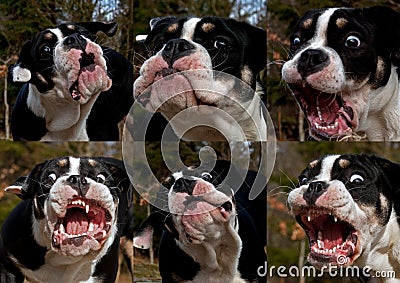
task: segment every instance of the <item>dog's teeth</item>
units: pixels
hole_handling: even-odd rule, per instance
[[[89,224],[88,232],[93,232],[94,230],[94,224],[92,223]]]
[[[89,206],[87,203],[85,207],[86,209],[86,214],[90,213],[89,212]]]
[[[105,230],[100,231],[102,232],[102,237],[105,238],[107,233]]]
[[[81,201],[81,204],[82,206],[86,206],[86,203],[83,201]]]
[[[318,231],[318,240],[322,241],[323,240],[323,236],[322,231]]]
[[[337,217],[334,217],[334,222],[337,222],[338,221]]]
[[[65,233],[65,229],[63,225],[64,224],[60,224],[60,225],[59,229],[61,233]]]
[[[320,240],[317,240],[317,244],[320,249],[323,249],[324,247],[324,242]]]
[[[337,248],[335,246],[332,250],[333,253],[336,253]]]
[[[307,217],[308,222],[312,221],[311,220],[311,216],[309,214]]]

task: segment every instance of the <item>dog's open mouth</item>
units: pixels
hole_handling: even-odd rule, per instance
[[[95,69],[95,64],[94,60],[95,56],[93,53],[88,53],[88,54],[84,52],[79,60],[80,64],[80,70],[76,81],[70,86],[69,90],[73,99],[77,101],[81,98],[82,95],[79,89],[79,78],[80,74],[86,71],[93,72]]]
[[[86,241],[96,241],[100,246],[106,240],[111,229],[112,222],[112,218],[110,213],[100,205],[97,201],[84,198],[79,197],[69,200],[64,218],[59,218],[54,228],[54,231],[52,237],[52,244],[55,249],[65,245],[73,245],[77,247],[82,245]]]
[[[324,93],[313,88],[306,83],[302,84],[291,84],[289,85],[296,99],[300,105],[308,121],[310,129],[310,134],[317,139],[326,140],[339,139],[351,134],[353,126],[354,112],[352,108],[346,104],[341,95],[336,93]]]
[[[333,214],[321,209],[306,209],[308,211],[296,216],[297,221],[305,231],[309,239],[310,248],[310,252],[308,259],[312,264],[318,267],[333,265],[349,265],[353,263],[357,256],[358,252],[357,245],[359,240],[357,231],[351,224],[341,219]]]

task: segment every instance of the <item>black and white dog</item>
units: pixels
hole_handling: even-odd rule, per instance
[[[391,282],[400,282],[400,223],[399,219],[400,209],[400,187],[398,179],[400,172],[400,165],[379,157],[367,155],[345,154],[347,155],[328,155],[309,163],[306,169],[300,174],[298,187],[289,193],[288,200],[290,211],[309,237],[310,249],[307,261],[319,268],[330,266],[351,265],[371,268],[372,272],[395,272],[396,278],[386,278]]]
[[[398,72],[397,68],[400,64],[400,30],[392,28],[400,25],[400,14],[388,8],[376,6],[362,9],[336,8],[313,10],[308,11],[298,22],[291,37],[290,60],[285,63],[282,70],[282,77],[287,82],[306,117],[309,125],[309,133],[315,140],[336,140],[345,138],[358,139],[363,136],[372,141],[395,140],[400,140],[400,96]]]
[[[225,129],[228,136],[234,140],[241,140],[245,138],[255,140],[266,140],[266,125],[261,104],[262,88],[257,82],[258,73],[266,66],[265,58],[266,54],[266,31],[243,22],[238,22],[232,19],[225,19],[217,17],[187,18],[164,17],[150,20],[151,31],[145,38],[145,44],[153,47],[155,54],[142,65],[139,78],[134,82],[134,96],[149,112],[160,112],[168,120],[176,133],[189,140],[217,140],[224,139],[221,135],[221,129]],[[186,115],[177,116],[189,109]]]
[[[111,48],[103,47],[95,43],[96,33],[100,31],[111,37],[116,33],[117,23],[86,22],[88,23],[65,23],[53,28],[45,29],[23,46],[16,64],[9,68],[9,78],[11,83],[24,83],[13,109],[11,123],[11,128],[14,140],[119,140],[118,124],[128,112],[133,103],[133,68],[131,63],[124,57]]]
[[[112,158],[84,158],[63,157],[46,161],[36,166],[28,176],[20,178],[14,185],[7,187],[6,191],[13,192],[23,199],[12,211],[2,225],[0,237],[0,281],[9,283],[24,282],[24,277],[30,282],[114,282],[118,268],[119,240],[126,212],[132,197],[132,190],[122,162]]]
[[[234,186],[225,180],[230,164],[224,161],[217,161],[216,167],[210,172],[204,171],[199,167],[193,170],[174,173],[166,181],[165,186],[170,190],[160,193],[165,195],[164,199],[160,198],[160,205],[164,204],[166,211],[158,210],[145,220],[134,239],[134,246],[140,248],[148,248],[153,234],[153,229],[160,226],[164,227],[159,248],[159,267],[163,282],[265,282],[265,278],[260,277],[257,271],[266,261],[264,247],[266,239],[266,204],[265,193],[259,195],[255,200],[249,201],[249,192],[253,182],[255,172],[249,171],[243,184]],[[234,196],[232,189],[238,189]]]

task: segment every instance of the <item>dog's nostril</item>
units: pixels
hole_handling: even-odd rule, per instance
[[[79,182],[80,177],[77,175],[71,175],[67,180],[69,183],[76,184]]]

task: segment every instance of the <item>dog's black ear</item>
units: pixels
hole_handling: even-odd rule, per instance
[[[163,17],[155,18],[151,19],[149,23],[151,29],[150,33],[146,36],[144,43],[147,45],[151,43],[157,36],[161,34],[162,30],[163,30],[169,25],[177,19],[175,16],[165,16],[167,17]]]
[[[377,168],[382,171],[385,178],[386,184],[382,188],[382,193],[389,199],[400,199],[400,184],[399,180],[400,172],[400,164],[392,162],[384,158],[374,155],[368,157],[375,163]],[[400,212],[400,205],[398,205],[396,211]],[[395,202],[395,204],[399,202]]]
[[[15,64],[10,66],[8,70],[8,81],[12,84],[17,85],[23,83],[29,82],[31,79],[32,74],[27,65],[30,60],[29,59],[31,55],[30,56],[30,51],[32,48],[32,42],[33,41],[29,40],[24,45],[19,55],[19,59],[18,60]]]
[[[81,26],[88,30],[90,33],[95,34],[101,31],[109,37],[111,37],[115,35],[117,31],[118,26],[117,22],[106,23],[100,22],[80,22],[76,24],[80,26]]]
[[[44,211],[43,204],[37,199],[44,196],[44,191],[41,186],[42,186],[40,179],[43,168],[47,165],[48,161],[47,160],[42,163],[36,165],[29,175],[18,178],[14,183],[6,188],[5,189],[6,192],[12,193],[16,195],[23,200],[29,199],[33,199],[34,209],[34,214],[37,219],[44,218]]]
[[[248,44],[245,49],[247,49],[245,54],[249,54],[248,58],[248,62],[249,68],[255,72],[255,75],[266,67],[266,31],[262,29],[249,24],[245,22],[239,22],[239,23],[247,35],[248,40]]]
[[[15,182],[3,190],[9,193],[12,193],[24,200],[28,199],[32,199],[36,198],[38,194],[42,193],[41,187],[40,178],[43,167],[48,163],[47,159],[46,161],[35,166],[33,170],[26,176],[19,177]]]
[[[369,8],[365,8],[363,11],[366,18],[371,19],[375,24],[378,30],[374,31],[376,36],[376,40],[375,44],[379,47],[377,48],[382,51],[384,55],[390,55],[395,65],[400,65],[400,28],[396,28],[400,26],[400,13],[393,10],[387,7],[379,6],[374,6]]]
[[[170,226],[165,223],[172,219],[168,216],[164,212],[160,210],[156,210],[149,215],[140,226],[133,239],[133,246],[137,248],[144,249],[148,249],[152,241],[154,231],[159,229],[163,224],[168,230]]]

